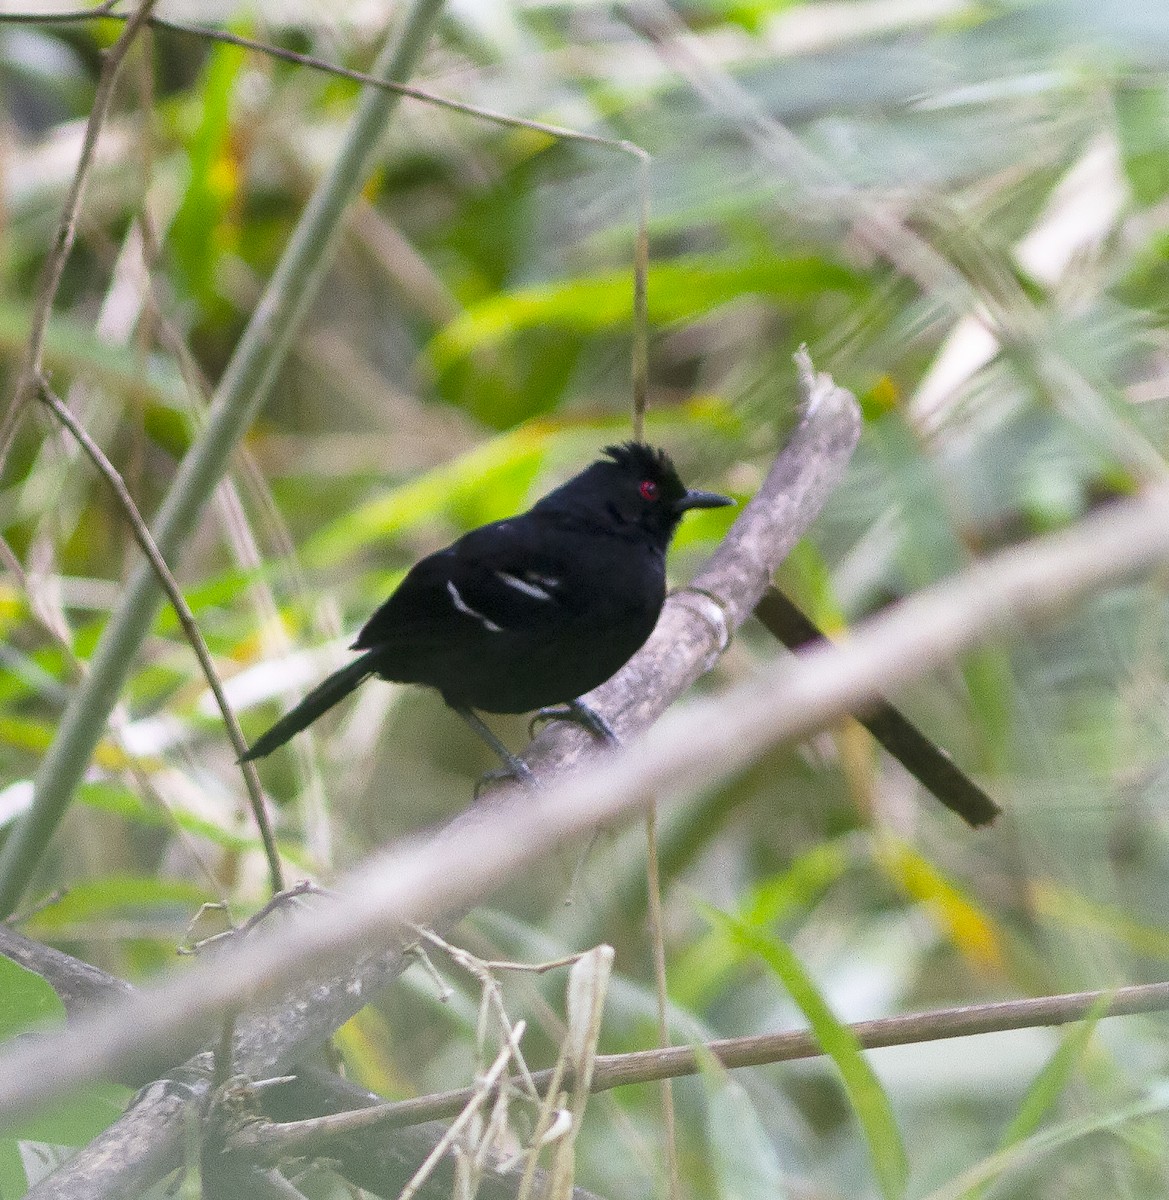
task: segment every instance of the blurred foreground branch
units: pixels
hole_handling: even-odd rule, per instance
[[[1094,514],[1072,529],[1013,548],[901,603],[858,626],[847,646],[814,648],[761,671],[755,679],[670,714],[636,744],[606,755],[536,791],[512,789],[469,812],[436,838],[390,847],[343,880],[339,896],[290,921],[274,936],[261,930],[245,945],[227,946],[217,959],[156,983],[140,995],[65,1032],[32,1038],[0,1055],[0,1116],[7,1117],[54,1099],[82,1081],[96,1079],[205,1036],[213,1021],[230,1005],[277,1001],[284,990],[316,972],[328,972],[396,936],[404,920],[424,922],[465,910],[571,839],[639,811],[649,799],[692,794],[740,770],[770,746],[805,735],[831,720],[952,660],[976,644],[1042,617],[1049,618],[1095,589],[1169,562],[1169,491],[1157,489]]]

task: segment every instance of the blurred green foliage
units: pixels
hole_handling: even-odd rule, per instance
[[[850,474],[780,579],[834,635],[887,603],[1165,475],[1169,413],[1169,14],[1149,0],[678,2],[660,47],[606,3],[453,5],[418,82],[469,103],[638,142],[652,153],[650,437],[671,449],[687,481],[750,497],[792,423],[797,345],[863,400],[867,426]],[[309,684],[416,557],[471,526],[515,511],[627,433],[635,170],[629,155],[407,103],[266,409],[177,572],[250,733]],[[928,1006],[1163,978],[1169,958],[1165,595],[1159,579],[1104,593],[1049,625],[940,669],[897,701],[1004,805],[1006,816],[988,833],[963,829],[849,726],[768,754],[720,789],[662,811],[669,967],[676,1038],[731,1036],[811,1022],[828,1043],[841,1022]],[[307,69],[160,30],[128,62],[47,336],[52,379],[152,513],[354,103],[357,86]],[[828,1060],[702,1076],[676,1085],[686,1197],[956,1195],[1005,1169],[992,1194],[1015,1197],[1164,1196],[1166,1018],[1111,1020],[1061,1037],[1035,1030],[835,1058],[872,1075],[843,1084]],[[32,898],[63,890],[27,930],[133,979],[167,964],[202,900],[259,906],[265,877],[231,752],[176,620],[164,612]],[[0,822],[11,823],[136,552],[107,489],[42,413],[26,420],[0,483],[6,573],[0,579]],[[285,851],[301,871],[329,876],[384,841],[443,819],[467,803],[483,752],[432,695],[376,684],[263,769]],[[113,25],[0,25],[0,396],[12,397],[35,294]],[[604,836],[583,862],[565,908],[566,860],[538,870],[454,935],[490,955],[550,959],[605,939],[619,951],[602,1049],[642,1049],[655,1038],[640,834]],[[449,1005],[414,971],[339,1039],[353,1074],[397,1095],[462,1086],[475,1036],[475,995],[460,977]],[[614,1199],[649,1195],[661,1175],[656,1089],[635,1086],[595,1099],[578,1146],[579,1182]],[[251,7],[232,28],[362,69],[383,31],[355,24],[289,25],[276,8]],[[508,1005],[532,1020],[531,1061],[551,1058],[558,1031],[540,1027],[532,988],[562,1011],[561,981],[508,984]],[[720,688],[780,653],[760,630],[747,627],[704,687]],[[733,513],[688,520],[670,565],[678,582],[711,550]],[[710,905],[771,954],[771,969],[702,915]],[[0,1187],[22,1172],[14,1142],[2,1142]],[[81,1124],[31,1140],[84,1140]],[[500,734],[521,745],[523,722],[499,720]]]

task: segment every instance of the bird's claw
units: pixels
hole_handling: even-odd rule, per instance
[[[529,737],[533,737],[537,725],[552,720],[565,720],[579,725],[599,740],[610,745],[619,745],[619,739],[609,723],[596,711],[580,701],[571,701],[565,704],[542,708],[535,713],[529,723]]]
[[[529,766],[520,759],[509,755],[509,759],[505,766],[485,772],[477,781],[474,788],[473,796],[474,800],[478,800],[483,789],[494,783],[509,780],[524,786],[534,786],[536,782],[536,776]]]

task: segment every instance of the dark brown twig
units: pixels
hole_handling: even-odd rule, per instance
[[[888,701],[880,701],[854,717],[878,742],[942,803],[975,828],[992,822],[1001,810],[991,797],[967,775],[932,741]],[[770,633],[793,651],[809,646],[827,643],[827,637],[787,596],[774,587],[768,587],[756,607],[755,615]]]

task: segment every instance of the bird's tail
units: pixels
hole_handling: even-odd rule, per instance
[[[339,702],[375,671],[372,653],[367,653],[330,675],[305,696],[302,701],[261,736],[242,757],[241,761],[249,761],[266,756],[286,742]]]

